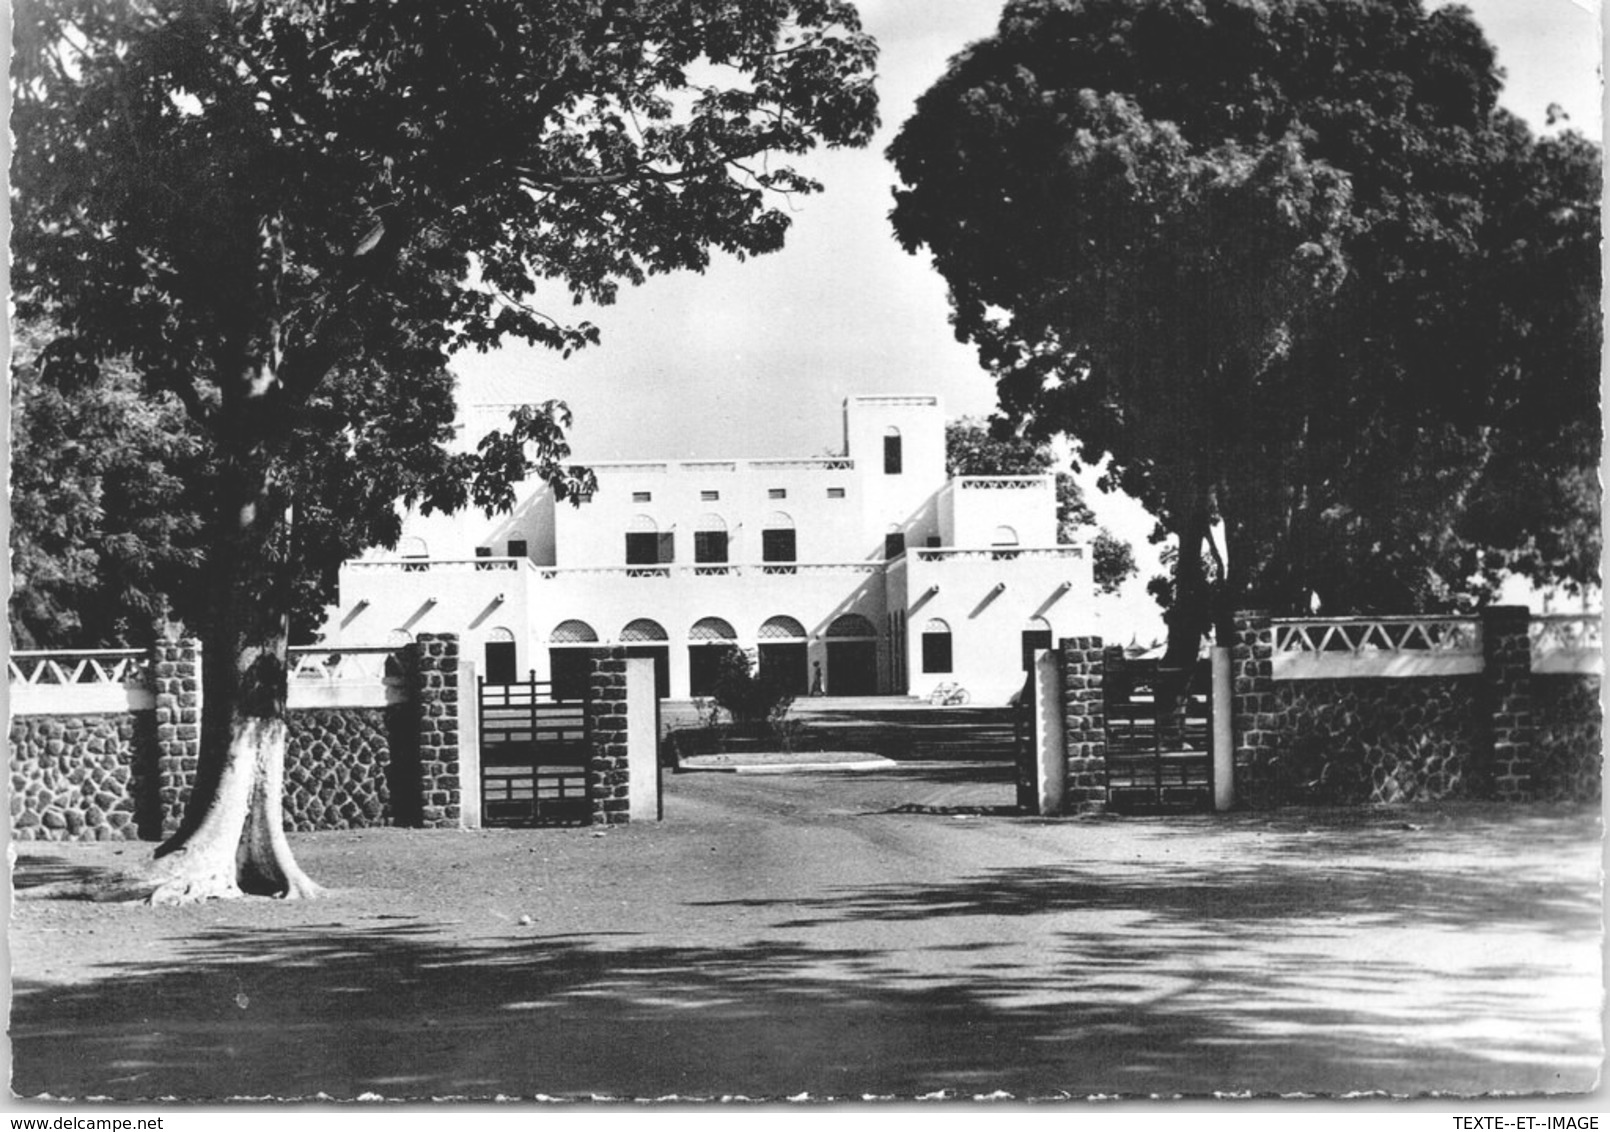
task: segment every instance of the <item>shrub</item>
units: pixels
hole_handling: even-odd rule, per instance
[[[774,680],[758,672],[748,656],[736,647],[724,646],[717,662],[718,668],[712,691],[716,706],[727,713],[735,723],[742,727],[778,733],[795,696]]]

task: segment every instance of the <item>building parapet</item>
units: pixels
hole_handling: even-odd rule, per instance
[[[666,474],[685,472],[703,473],[712,472],[736,472],[742,469],[773,472],[780,471],[854,471],[856,461],[847,457],[824,457],[766,458],[726,460],[644,461],[604,461],[590,462],[586,465],[596,473],[621,473]]]
[[[1082,559],[1085,555],[1084,547],[1075,545],[1034,548],[1011,547],[951,549],[918,549],[913,552],[919,561],[927,563],[945,563],[955,561],[1005,561],[1025,559]]]
[[[463,559],[414,558],[410,559],[376,559],[349,563],[348,568],[370,573],[460,573],[483,570],[523,570],[544,581],[591,576],[623,578],[778,576],[813,574],[877,574],[885,568],[884,562],[711,564],[566,567],[537,566],[524,559],[491,558]],[[1007,554],[1028,553],[1013,550]]]
[[[1053,483],[1053,477],[1048,474],[1035,475],[985,476],[967,476],[955,477],[952,481],[959,490],[970,491],[1018,491],[1049,490]]]
[[[497,556],[462,559],[428,558],[394,558],[355,560],[347,563],[346,568],[360,572],[427,573],[511,572],[539,569],[528,558]]]

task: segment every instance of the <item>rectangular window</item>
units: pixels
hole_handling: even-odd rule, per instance
[[[765,563],[791,563],[796,561],[796,532],[791,529],[775,529],[762,531],[762,556]]]
[[[948,674],[952,672],[952,635],[948,632],[939,633],[931,632],[923,634],[921,640],[923,673],[928,674]]]
[[[905,536],[903,532],[892,532],[885,535],[885,559],[893,559],[905,553]]]
[[[718,501],[720,497],[719,490],[701,490],[700,495],[701,501],[708,502]]]
[[[477,546],[474,552],[476,558],[487,558],[491,557],[492,549],[486,546]]]
[[[841,487],[829,487],[827,490],[827,497],[831,499],[841,499],[845,498],[845,489]]]
[[[726,531],[695,531],[695,562],[706,564],[721,564],[728,562],[728,537]]]
[[[524,540],[509,540],[508,545],[508,556],[518,558],[527,556],[527,542]]]
[[[926,546],[929,548],[937,548],[942,545],[940,536],[936,535],[929,535],[926,540]]]
[[[660,535],[654,532],[626,533],[625,560],[627,565],[654,565],[660,561],[659,555]]]
[[[787,490],[783,488],[772,488],[768,490],[768,499],[783,499],[787,498]]]
[[[897,435],[884,436],[884,474],[897,475],[902,473],[902,454],[901,437]]]
[[[652,493],[648,491],[633,491],[631,500],[635,503],[645,503],[652,502]]]

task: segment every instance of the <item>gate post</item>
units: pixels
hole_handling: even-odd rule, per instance
[[[627,662],[623,648],[594,649],[590,654],[589,695],[585,706],[589,751],[587,775],[591,810],[590,819],[593,824],[622,824],[630,821],[627,694],[626,680]]]
[[[462,769],[461,723],[464,704],[460,697],[459,637],[452,633],[420,633],[415,643],[415,694],[417,709],[417,738],[419,806],[419,823],[426,828],[453,828],[461,824],[464,797],[480,788],[478,777],[466,787]],[[479,710],[473,697],[468,703]]]
[[[1033,755],[1035,762],[1035,812],[1040,816],[1060,816],[1064,811],[1067,786],[1067,764],[1060,667],[1055,653],[1047,649],[1034,652],[1031,687],[1032,695]]]
[[[479,687],[475,662],[461,657],[457,667],[456,680],[459,709],[458,728],[458,776],[460,788],[459,829],[478,829],[482,827],[482,786]]]
[[[627,814],[631,820],[656,820],[660,819],[658,789],[658,751],[657,694],[654,660],[636,657],[625,661],[626,766],[628,799]]]
[[[1212,698],[1212,734],[1211,739],[1213,802],[1215,811],[1228,811],[1234,804],[1234,730],[1232,724],[1232,695],[1231,650],[1221,646],[1211,648]]]
[[[1064,733],[1067,759],[1065,808],[1081,814],[1100,814],[1105,812],[1108,799],[1105,694],[1104,689],[1105,651],[1100,636],[1063,639],[1060,643],[1060,655],[1062,660]]]

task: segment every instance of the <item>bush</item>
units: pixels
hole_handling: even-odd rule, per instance
[[[717,662],[718,668],[712,691],[715,705],[727,713],[734,723],[745,729],[763,730],[778,735],[795,696],[774,680],[758,673],[747,655],[734,646],[724,646]]]

